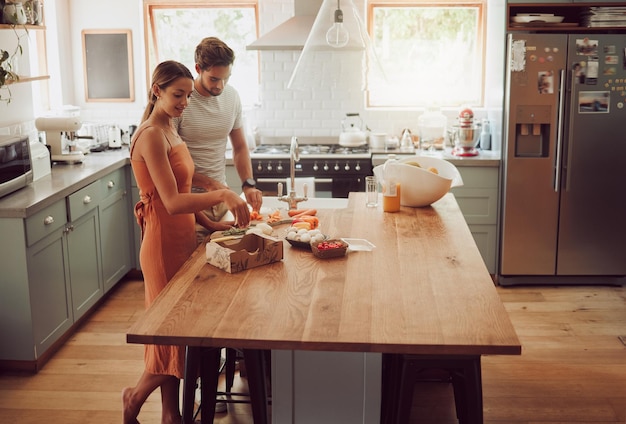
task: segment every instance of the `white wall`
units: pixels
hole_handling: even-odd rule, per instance
[[[83,121],[116,123],[124,127],[138,122],[145,106],[146,80],[142,0],[48,0],[46,7],[54,2],[59,12],[57,27],[58,38],[55,42],[59,52],[59,67],[56,81],[60,80],[60,104],[73,104],[81,107]],[[247,113],[249,125],[256,128],[260,136],[289,136],[294,135],[337,136],[341,130],[341,121],[347,112],[359,112],[368,126],[375,131],[398,132],[404,127],[415,128],[421,110],[402,111],[398,110],[374,111],[365,109],[363,95],[354,81],[336,89],[320,90],[313,93],[298,92],[285,88],[300,53],[296,51],[261,51],[260,55],[261,65],[261,106]],[[89,103],[85,101],[81,31],[85,29],[132,29],[135,101],[128,103]],[[505,12],[504,2],[500,0],[489,0],[488,13],[487,80],[486,110],[475,110],[477,117],[489,116],[495,124],[494,148],[498,148],[502,103]],[[295,14],[293,0],[259,0],[260,34],[264,34]],[[12,103],[9,107],[11,119],[32,119],[32,112],[28,104]],[[445,111],[452,122],[458,110]],[[5,122],[4,112],[0,117],[0,129]],[[20,86],[20,91],[29,89]],[[357,5],[364,4],[356,0]]]

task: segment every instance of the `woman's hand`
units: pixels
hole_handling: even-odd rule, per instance
[[[196,219],[196,223],[200,225],[206,229],[210,232],[221,231],[225,231],[231,229],[235,225],[235,221],[230,220],[226,221],[219,221],[219,222],[211,220],[204,212],[195,212]]]

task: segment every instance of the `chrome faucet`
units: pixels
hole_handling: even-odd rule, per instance
[[[290,210],[293,209],[297,209],[298,202],[304,201],[308,200],[307,193],[308,188],[306,182],[303,186],[304,196],[299,198],[296,194],[295,185],[295,163],[300,161],[297,137],[293,136],[291,139],[290,150],[290,176],[291,188],[288,195],[283,196],[282,193],[283,184],[278,182],[278,200],[287,202]]]

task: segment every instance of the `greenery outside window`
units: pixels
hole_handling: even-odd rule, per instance
[[[257,0],[230,2],[224,0],[182,1],[144,0],[144,20],[146,28],[146,51],[148,56],[147,81],[151,80],[151,74],[157,64],[165,60],[176,60],[184,64],[196,75],[194,57],[195,48],[204,37],[214,36],[220,38],[234,50],[236,58],[229,84],[236,88],[240,95],[244,107],[253,105],[259,101],[259,73],[258,54],[253,51],[247,51],[245,47],[258,38],[258,9]]]
[[[485,15],[486,0],[463,1],[413,0],[368,0],[368,22],[373,46],[386,74],[387,82],[372,85],[368,94],[368,106],[373,108],[380,107],[424,107],[436,105],[442,107],[483,106],[486,20]]]

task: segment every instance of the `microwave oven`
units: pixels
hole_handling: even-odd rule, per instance
[[[30,149],[29,137],[25,135],[13,136],[0,135],[0,198],[22,188],[29,184],[33,181],[33,174]]]

